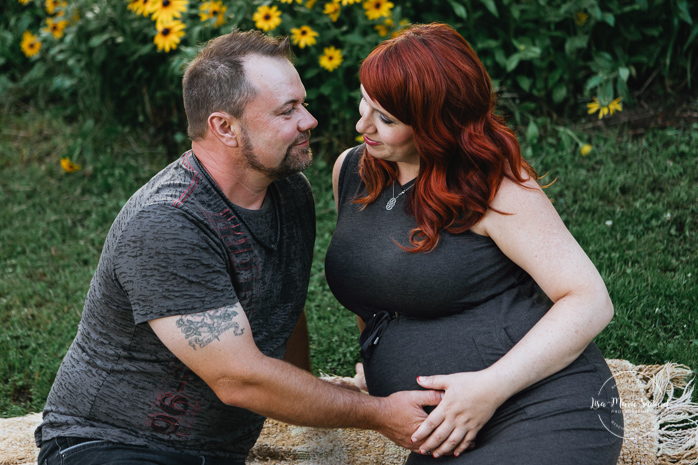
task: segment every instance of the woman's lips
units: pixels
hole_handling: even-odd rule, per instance
[[[365,135],[363,135],[364,140],[367,145],[372,146],[380,145],[380,143],[372,140]]]

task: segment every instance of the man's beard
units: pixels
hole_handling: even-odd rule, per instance
[[[262,164],[254,151],[251,139],[243,126],[241,129],[242,141],[242,153],[250,167],[265,174],[272,180],[281,179],[304,170],[310,166],[312,162],[312,152],[309,146],[303,147],[295,147],[295,145],[309,139],[310,135],[310,131],[300,135],[287,150],[284,157],[277,167],[267,167]]]

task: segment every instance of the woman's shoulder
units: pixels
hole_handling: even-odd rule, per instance
[[[491,201],[489,202],[487,211],[481,220],[475,225],[471,229],[474,233],[482,235],[489,236],[488,230],[502,225],[496,225],[493,224],[504,218],[518,215],[527,215],[532,213],[541,209],[552,208],[550,201],[545,194],[534,178],[524,174],[525,182],[519,182],[508,177],[504,177]]]
[[[362,151],[363,144],[348,149],[341,153],[336,160],[333,168],[332,177],[335,202],[337,206],[339,198],[340,185],[344,183],[342,181],[346,176],[346,168],[353,166],[359,167],[358,166]]]
[[[358,158],[360,158],[361,152],[360,148],[363,148],[363,144],[346,149],[337,158],[335,162],[333,171],[339,173],[344,165],[345,161],[348,159],[357,163],[358,165]]]

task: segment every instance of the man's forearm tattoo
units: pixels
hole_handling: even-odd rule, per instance
[[[218,309],[190,315],[183,315],[177,320],[176,324],[181,330],[191,347],[195,349],[198,347],[203,348],[213,341],[218,340],[220,335],[227,331],[232,329],[235,336],[243,335],[244,329],[233,319],[239,313],[231,307],[223,307]]]

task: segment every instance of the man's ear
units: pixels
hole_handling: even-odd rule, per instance
[[[224,112],[214,112],[208,116],[208,124],[209,130],[213,136],[217,138],[220,142],[229,147],[238,147],[239,143],[240,125],[238,119]]]

